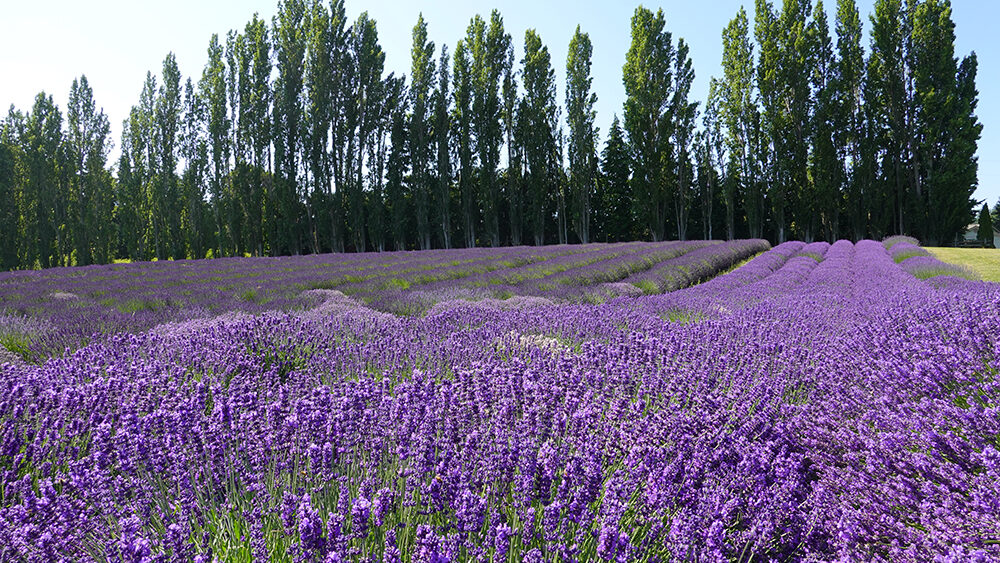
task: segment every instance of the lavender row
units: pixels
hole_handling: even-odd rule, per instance
[[[646,293],[661,293],[676,290],[714,276],[724,270],[753,255],[770,249],[769,243],[762,239],[729,241],[716,246],[700,247],[691,252],[670,260],[665,261],[646,271],[633,274],[623,281],[636,286]]]
[[[935,258],[926,250],[920,247],[917,240],[910,237],[890,237],[883,242],[896,263],[900,264],[903,270],[920,279],[928,279],[940,276],[963,278],[969,280],[974,280],[978,279],[975,273],[964,267],[946,263]]]

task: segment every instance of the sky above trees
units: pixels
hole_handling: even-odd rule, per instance
[[[140,93],[147,70],[158,71],[167,52],[175,52],[181,74],[198,77],[207,59],[208,38],[215,32],[222,36],[231,29],[241,29],[256,11],[268,23],[277,10],[275,0],[225,1],[178,0],[170,3],[140,3],[107,0],[81,3],[59,0],[43,5],[19,2],[5,8],[5,21],[13,22],[0,37],[0,111],[11,105],[29,109],[36,94],[43,89],[65,111],[72,80],[84,73],[88,78],[97,104],[108,115],[115,146],[109,160],[116,161],[122,123]],[[524,31],[532,27],[550,50],[559,86],[565,83],[565,62],[569,44],[578,23],[593,43],[593,91],[597,95],[596,120],[601,147],[615,115],[623,118],[624,89],[621,71],[630,42],[630,20],[637,3],[556,1],[454,2],[345,1],[347,19],[352,21],[365,9],[377,23],[379,40],[386,54],[386,71],[410,76],[412,29],[422,11],[428,30],[428,39],[453,50],[474,15],[499,9],[514,40],[516,61],[522,57]],[[976,113],[984,127],[979,146],[979,188],[974,197],[987,200],[991,207],[1000,199],[1000,127],[1000,73],[1000,41],[996,41],[993,25],[1000,13],[1000,6],[987,1],[958,0],[952,5],[956,30],[956,56],[961,57],[975,50],[979,60],[978,85],[980,103]],[[707,99],[709,78],[721,76],[722,30],[743,4],[752,15],[754,3],[729,0],[704,2],[672,1],[644,4],[654,10],[663,7],[668,29],[688,43],[695,73],[691,94],[693,100]],[[865,30],[864,49],[868,49],[872,1],[857,0]],[[826,2],[829,19],[833,21],[836,2]],[[557,102],[563,107],[564,88],[557,88]]]

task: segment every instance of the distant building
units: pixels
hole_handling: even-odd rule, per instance
[[[973,246],[978,246],[978,242],[979,223],[974,223],[969,225],[968,224],[963,240],[959,241],[962,243]],[[995,226],[993,229],[993,248],[1000,248],[1000,232]]]

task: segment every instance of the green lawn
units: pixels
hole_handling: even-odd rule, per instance
[[[966,248],[925,247],[933,256],[944,262],[964,266],[970,269],[986,281],[1000,282],[1000,249]]]

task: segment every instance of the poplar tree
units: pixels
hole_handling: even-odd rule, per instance
[[[203,258],[211,244],[212,224],[209,220],[210,214],[206,208],[205,200],[209,165],[208,147],[204,127],[207,120],[205,103],[190,78],[185,82],[183,111],[179,153],[185,164],[184,171],[180,179],[183,205],[181,222],[184,233],[184,242],[187,255],[193,258]]]
[[[431,129],[431,92],[435,74],[434,43],[427,39],[427,26],[421,13],[412,32],[410,106],[412,111],[409,123],[409,136],[412,177],[411,190],[413,198],[419,248],[425,250],[431,247],[429,207],[431,192],[431,147],[429,130]]]
[[[752,172],[750,145],[753,103],[753,47],[749,35],[749,23],[745,10],[741,7],[736,16],[723,31],[723,57],[722,62],[723,78],[720,86],[719,107],[720,121],[725,125],[725,144],[727,148],[726,179],[724,184],[725,196],[727,239],[731,240],[736,237],[735,227],[737,206],[743,201],[746,207],[748,216],[752,216],[762,204],[762,197],[756,189],[757,184]]]
[[[349,127],[348,152],[348,186],[349,229],[354,250],[361,252],[366,251],[365,228],[365,197],[363,181],[365,157],[378,116],[384,84],[382,77],[386,57],[379,43],[376,22],[365,12],[360,15],[352,28],[351,51],[355,73],[347,109]]]
[[[672,133],[671,117],[667,112],[673,92],[674,69],[673,64],[675,55],[670,33],[664,30],[665,22],[662,9],[655,14],[641,6],[636,9],[631,21],[631,43],[623,70],[623,80],[626,92],[625,111],[625,126],[634,157],[632,183],[635,204],[641,218],[654,241],[664,240],[669,202],[666,193],[668,180],[664,175],[670,168],[662,166],[669,152]]]
[[[20,216],[18,202],[18,153],[11,120],[9,117],[0,127],[0,239],[6,242],[0,246],[0,270],[7,270],[16,268],[21,264],[18,255],[19,243],[22,239],[19,230],[19,224]]]
[[[525,121],[525,154],[528,170],[527,184],[530,191],[531,228],[535,245],[544,245],[546,218],[550,214],[549,207],[550,199],[559,188],[558,179],[553,173],[553,165],[557,152],[557,126],[555,73],[551,65],[549,52],[534,29],[530,29],[525,32],[524,55],[522,62],[522,73],[524,84],[525,113],[522,117]]]
[[[724,167],[725,141],[722,136],[719,109],[722,91],[721,84],[717,79],[711,78],[709,86],[709,91],[705,111],[702,116],[702,128],[695,136],[695,146],[699,209],[701,214],[702,238],[710,241],[713,237],[713,223],[715,202],[720,184],[720,172]]]
[[[368,225],[369,237],[374,250],[381,251],[386,249],[386,218],[393,221],[393,243],[399,243],[398,249],[402,249],[405,244],[405,224],[406,202],[403,192],[403,179],[406,167],[406,130],[405,115],[407,108],[405,79],[391,74],[383,82],[374,130],[373,141],[370,145],[369,167],[371,171],[370,193],[368,199]],[[384,176],[388,184],[384,186],[383,181]],[[393,217],[386,216],[390,210]]]
[[[452,124],[450,119],[449,68],[450,61],[447,46],[443,44],[437,71],[437,86],[431,99],[434,108],[431,138],[432,144],[436,151],[436,172],[434,180],[436,205],[438,209],[442,246],[447,249],[452,248],[451,230],[451,179],[452,169],[451,162],[450,137]]]
[[[807,36],[808,0],[784,0],[780,13],[776,13],[768,0],[757,0],[755,34],[761,50],[757,70],[757,80],[766,153],[773,154],[774,158],[762,159],[765,182],[778,242],[784,242],[788,236],[789,216],[795,218],[795,211],[804,195],[800,191],[808,185],[807,178],[810,95],[809,76],[811,67],[809,42]],[[751,237],[762,236],[764,218],[755,216],[750,221]],[[803,233],[809,239],[812,233]]]
[[[223,58],[223,50],[218,40],[218,35],[213,34],[208,47],[208,59],[199,84],[200,95],[205,104],[205,110],[207,117],[207,142],[210,160],[209,175],[209,193],[212,199],[215,223],[218,239],[216,251],[223,254],[235,253],[234,236],[228,220],[229,210],[238,203],[230,200],[228,188],[231,147],[229,131],[231,124],[227,117],[225,66]]]
[[[479,178],[478,201],[483,217],[484,235],[490,246],[500,246],[499,218],[500,199],[498,173],[501,145],[503,141],[503,129],[501,122],[500,86],[510,60],[507,56],[511,43],[511,37],[505,32],[502,18],[497,10],[492,10],[488,28],[483,19],[477,15],[470,24],[466,36],[467,47],[471,51],[472,123],[479,163]]]
[[[51,96],[41,92],[36,97],[31,111],[27,116],[22,140],[25,163],[25,182],[22,198],[22,214],[24,218],[25,255],[24,264],[33,268],[36,261],[44,268],[64,264],[60,252],[60,227],[63,218],[59,212],[58,205],[67,198],[60,180],[62,162],[62,114]]]
[[[72,222],[70,223],[78,265],[109,262],[113,254],[113,240],[112,219],[114,196],[112,192],[112,177],[106,166],[111,146],[109,121],[103,111],[98,109],[88,79],[84,75],[72,82],[67,111],[67,148],[71,157],[72,177],[70,184],[70,194]]]
[[[950,244],[964,231],[975,205],[972,195],[977,185],[976,145],[982,129],[975,114],[977,95],[975,84],[977,65],[975,53],[960,62],[954,55],[954,25],[952,21],[950,3],[945,0],[925,0],[911,9],[912,51],[916,141],[913,201],[917,235],[931,244]]]
[[[181,199],[177,175],[178,149],[178,136],[180,128],[181,97],[180,74],[174,53],[169,53],[163,62],[162,79],[155,107],[155,131],[157,146],[158,165],[155,176],[155,186],[151,196],[150,214],[155,255],[159,260],[171,257],[184,257],[183,240],[180,222]]]
[[[313,211],[320,207],[325,208],[330,205],[329,193],[331,189],[330,132],[333,114],[334,60],[330,57],[334,42],[331,15],[320,2],[314,1],[307,12],[306,23],[307,30],[304,78],[305,103],[304,114],[305,129],[304,134],[306,168],[308,172],[307,188],[304,199],[307,207],[313,248],[320,248],[319,233]],[[333,241],[328,239],[323,241],[324,247],[332,247]],[[337,237],[335,233],[330,233],[330,239]]]
[[[516,72],[513,61],[514,57],[512,44],[506,54],[507,60],[503,84],[503,119],[507,150],[506,190],[505,197],[508,207],[509,232],[511,245],[517,246],[522,244],[524,224],[524,156],[523,127],[520,121],[520,110],[523,100],[518,95]]]
[[[686,240],[688,222],[692,201],[691,187],[694,181],[691,160],[691,148],[696,123],[698,102],[689,102],[690,91],[695,75],[692,62],[689,56],[689,48],[683,39],[679,39],[674,60],[674,81],[670,107],[672,136],[669,162],[673,168],[670,172],[670,182],[673,186],[672,195],[675,221],[678,240]]]
[[[272,99],[271,78],[272,67],[270,38],[267,23],[255,14],[245,29],[246,46],[245,59],[241,64],[246,68],[240,71],[246,83],[242,90],[247,97],[240,102],[242,135],[249,151],[250,171],[247,180],[249,184],[244,192],[250,200],[245,204],[247,227],[247,249],[259,256],[265,254],[267,242],[266,238],[268,217],[271,210],[270,199],[271,147],[271,103]]]
[[[812,148],[809,163],[809,183],[800,201],[797,223],[802,223],[804,236],[820,235],[827,240],[838,240],[844,169],[843,159],[845,155],[838,151],[837,131],[834,125],[838,116],[838,83],[836,79],[834,53],[825,11],[822,0],[816,4],[808,31],[813,50],[811,79],[814,101],[810,127],[811,135],[809,142]]]
[[[453,92],[454,102],[453,125],[456,137],[459,169],[459,188],[461,199],[463,235],[466,248],[476,247],[476,225],[478,220],[474,178],[474,145],[472,135],[473,111],[472,105],[473,93],[472,71],[468,48],[465,40],[459,40],[456,45],[453,74]]]
[[[408,108],[406,102],[408,95],[404,88],[400,88],[397,102],[392,110],[390,140],[391,146],[388,157],[386,187],[386,197],[391,215],[390,231],[394,250],[406,250],[407,200],[404,195],[404,179],[411,159],[408,153],[406,112]]]
[[[847,220],[854,238],[858,240],[865,236],[865,194],[871,191],[866,172],[864,159],[861,145],[869,140],[863,111],[865,68],[864,56],[861,45],[862,33],[861,20],[854,0],[837,0],[836,29],[837,40],[835,56],[832,63],[833,96],[830,102],[831,119],[836,157],[842,165],[843,170],[840,175]],[[840,237],[839,222],[831,219],[827,233],[830,241]]]
[[[273,130],[275,181],[273,204],[272,251],[277,254],[298,254],[302,252],[301,236],[302,228],[299,210],[300,198],[299,157],[302,140],[302,119],[303,75],[306,47],[305,6],[303,0],[282,0],[278,9],[278,15],[273,19],[274,48],[276,59],[277,78],[274,88]]]
[[[597,133],[594,123],[597,114],[593,109],[598,97],[591,90],[591,62],[592,46],[588,34],[582,33],[578,25],[569,45],[566,67],[566,101],[569,136],[568,150],[570,171],[570,194],[573,205],[573,218],[574,230],[582,243],[591,242],[591,202],[597,168],[595,140]]]
[[[133,261],[146,259],[145,246],[145,229],[146,219],[144,211],[145,205],[144,189],[149,173],[146,156],[148,140],[146,134],[148,130],[145,124],[149,119],[141,104],[131,107],[129,118],[123,122],[123,128],[114,214],[119,244],[118,255]],[[152,76],[147,73],[147,87]],[[144,87],[143,98],[148,88]]]
[[[352,52],[352,31],[348,25],[343,0],[335,0],[330,3],[328,26],[323,35],[326,39],[323,45],[323,63],[328,67],[328,88],[330,96],[327,112],[328,125],[326,134],[331,139],[327,157],[326,180],[316,197],[317,203],[313,210],[316,215],[316,227],[324,246],[336,252],[344,252],[347,236],[345,218],[353,171],[347,171],[347,150],[355,146],[347,140],[353,133],[354,119],[348,124],[348,113],[354,111],[354,89],[357,78],[356,67]]]
[[[893,222],[892,231],[898,234],[907,233],[909,225],[905,218],[905,211],[910,204],[907,195],[907,170],[913,168],[911,131],[913,114],[911,99],[912,85],[908,85],[907,64],[909,45],[901,0],[877,0],[871,17],[872,31],[867,80],[872,83],[865,103],[878,99],[878,113],[873,115],[873,134],[880,139],[880,146],[875,149],[883,156],[878,167],[882,193],[892,193]],[[867,208],[871,209],[871,201],[867,201]]]

